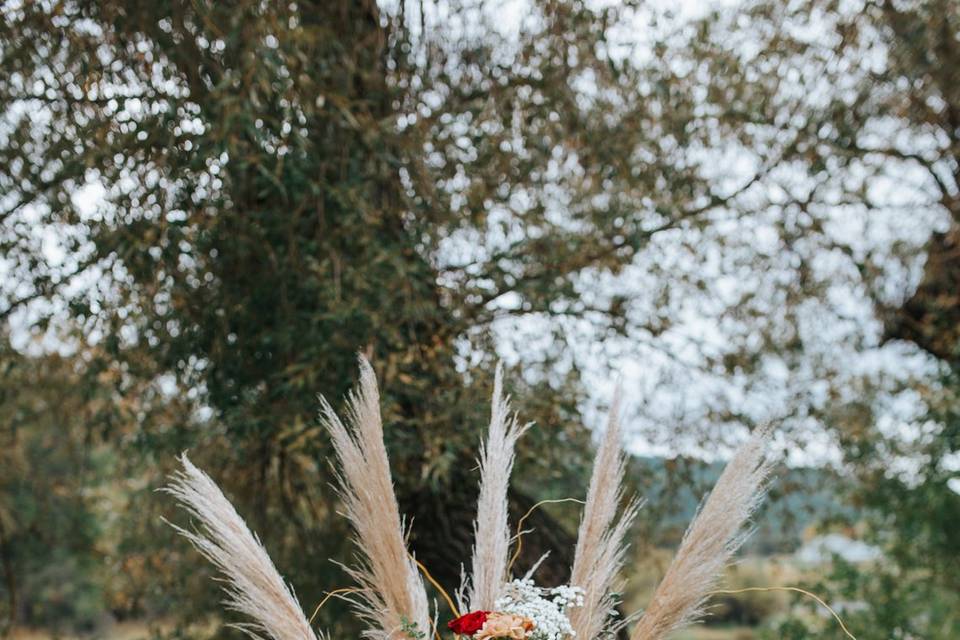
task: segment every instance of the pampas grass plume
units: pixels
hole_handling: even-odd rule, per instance
[[[648,607],[631,633],[631,640],[661,640],[669,634],[694,622],[704,614],[704,606],[711,590],[715,588],[721,573],[747,536],[742,529],[762,499],[764,485],[771,467],[766,451],[770,430],[765,427],[757,430],[728,463],[711,492],[687,530],[675,557],[657,588]]]
[[[491,416],[486,443],[481,446],[479,463],[481,476],[476,519],[474,525],[475,542],[472,555],[472,574],[467,589],[469,610],[492,610],[507,578],[509,547],[511,535],[508,523],[508,504],[507,495],[514,458],[515,443],[530,425],[519,425],[515,416],[510,415],[509,399],[504,396],[502,390],[502,367],[498,366],[495,374],[494,389],[491,405]]]
[[[593,640],[610,629],[611,613],[616,605],[614,592],[618,590],[617,577],[623,562],[625,550],[624,538],[639,508],[639,502],[632,499],[617,522],[618,506],[623,494],[624,458],[620,441],[621,434],[619,418],[620,392],[618,387],[611,409],[606,430],[595,456],[590,483],[579,529],[570,583],[583,589],[584,603],[570,612],[570,621],[577,640]]]
[[[221,571],[224,577],[225,603],[227,607],[248,617],[251,621],[234,625],[255,639],[284,640],[318,640],[290,587],[285,583],[264,548],[214,482],[184,455],[180,458],[183,470],[174,475],[171,483],[165,490],[176,498],[187,511],[200,522],[197,533],[173,526]]]
[[[344,425],[327,401],[322,399],[321,419],[330,433],[338,461],[338,488],[344,504],[345,514],[353,525],[360,556],[360,563],[349,571],[361,588],[356,608],[360,616],[372,627],[364,633],[365,637],[381,640],[407,637],[407,626],[413,624],[420,633],[428,634],[432,631],[426,592],[416,564],[407,551],[404,530],[392,482],[387,454],[384,444],[379,395],[374,371],[365,358],[359,357],[360,385],[348,395],[347,415],[349,427]]]

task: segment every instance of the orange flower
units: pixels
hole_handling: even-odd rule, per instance
[[[484,624],[474,636],[475,640],[492,640],[496,639],[519,640],[527,640],[534,628],[533,621],[523,616],[505,613],[493,612],[488,615]]]

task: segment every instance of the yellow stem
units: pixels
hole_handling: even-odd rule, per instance
[[[846,636],[852,640],[858,640],[847,628],[837,612],[818,596],[810,592],[800,588],[794,587],[751,587],[735,590],[714,590],[707,595],[722,594],[735,594],[749,592],[784,591],[800,593],[813,599],[829,612],[837,622]]]
[[[550,499],[542,500],[533,505],[519,520],[517,526],[517,533],[515,538],[517,542],[516,549],[509,562],[507,571],[508,575],[520,554],[522,547],[522,538],[523,534],[522,527],[524,522],[532,513],[535,509],[542,505],[546,504],[570,502],[576,502],[580,504],[586,504],[582,500],[571,498],[564,498],[560,499]]]
[[[410,556],[427,579],[437,590],[442,595],[455,617],[460,617],[460,614],[451,597],[433,577],[424,565],[411,554]]]
[[[326,596],[322,599],[315,609],[308,622],[310,624],[312,624],[316,616],[322,607],[330,598],[342,593],[349,593],[361,591],[359,588],[354,588],[346,587],[344,588],[340,588],[327,592]]]

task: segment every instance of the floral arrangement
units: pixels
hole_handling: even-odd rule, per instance
[[[458,635],[470,636],[478,640],[490,640],[501,638],[512,640],[559,640],[574,636],[575,632],[566,613],[567,608],[583,606],[583,590],[578,587],[564,586],[547,589],[538,587],[529,579],[517,579],[505,585],[503,594],[495,603],[496,611],[474,611],[458,617],[448,623],[448,628]]]
[[[429,605],[423,577],[439,588],[453,616],[446,626],[455,636],[483,640],[604,640],[633,622],[629,640],[660,640],[698,619],[724,567],[744,540],[743,526],[759,503],[770,465],[765,452],[769,431],[760,428],[731,459],[689,527],[674,558],[644,611],[620,619],[616,613],[619,573],[625,558],[626,536],[641,504],[636,498],[623,501],[624,455],[620,445],[619,398],[615,401],[595,458],[579,527],[569,585],[552,588],[537,587],[530,574],[516,579],[510,575],[510,548],[518,542],[508,526],[507,494],[516,440],[531,426],[519,424],[503,394],[500,369],[495,377],[489,429],[479,455],[480,483],[471,566],[454,598],[446,594],[407,549],[405,531],[392,484],[379,407],[379,395],[373,368],[361,357],[359,387],[348,395],[347,425],[324,399],[320,416],[330,435],[337,458],[338,486],[344,513],[352,525],[359,556],[348,572],[358,586],[329,593],[349,591],[356,613],[368,626],[363,635],[370,640],[423,640],[429,635],[439,638],[437,605]],[[316,631],[258,540],[213,481],[183,456],[183,468],[166,488],[198,522],[197,530],[177,529],[222,572],[226,587],[225,605],[247,619],[238,625],[253,638],[276,640],[318,640],[323,634]]]

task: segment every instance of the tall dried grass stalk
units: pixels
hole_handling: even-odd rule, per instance
[[[474,526],[475,540],[472,557],[472,574],[467,587],[469,610],[492,610],[507,578],[510,537],[507,494],[514,458],[515,443],[530,425],[519,426],[515,416],[510,416],[509,399],[502,395],[502,368],[498,366],[495,376],[494,391],[491,406],[491,418],[486,443],[481,446],[479,463],[481,476],[477,515]]]
[[[605,434],[594,458],[593,470],[580,525],[570,583],[584,589],[584,605],[570,611],[570,622],[578,640],[593,640],[610,629],[611,613],[616,605],[614,593],[619,590],[618,574],[622,565],[626,548],[624,537],[638,511],[639,502],[632,499],[617,522],[618,506],[623,494],[624,458],[620,440],[621,434],[619,418],[620,392],[618,387],[611,409]]]
[[[214,482],[184,455],[180,458],[184,469],[174,475],[171,484],[164,489],[174,496],[201,525],[197,533],[174,527],[224,574],[225,606],[250,618],[251,622],[234,625],[256,639],[267,638],[271,640],[317,640],[317,636],[311,628],[294,594],[275,568],[264,548]]]
[[[360,601],[355,603],[359,614],[372,628],[364,633],[365,637],[381,640],[409,637],[405,632],[411,623],[422,633],[432,633],[426,592],[415,562],[407,552],[404,529],[392,483],[387,453],[384,445],[379,396],[374,370],[364,358],[360,357],[360,385],[348,395],[347,409],[349,428],[344,425],[326,400],[322,399],[321,419],[330,433],[338,460],[338,488],[343,501],[346,515],[353,525],[360,556],[359,565],[348,570],[360,586]]]
[[[715,587],[723,570],[747,536],[743,528],[762,498],[765,481],[772,466],[765,451],[770,434],[769,428],[760,428],[737,452],[725,468],[710,494],[688,528],[676,555],[655,592],[650,604],[631,633],[631,640],[660,640],[669,634],[697,620],[704,612],[704,607],[710,591]]]

